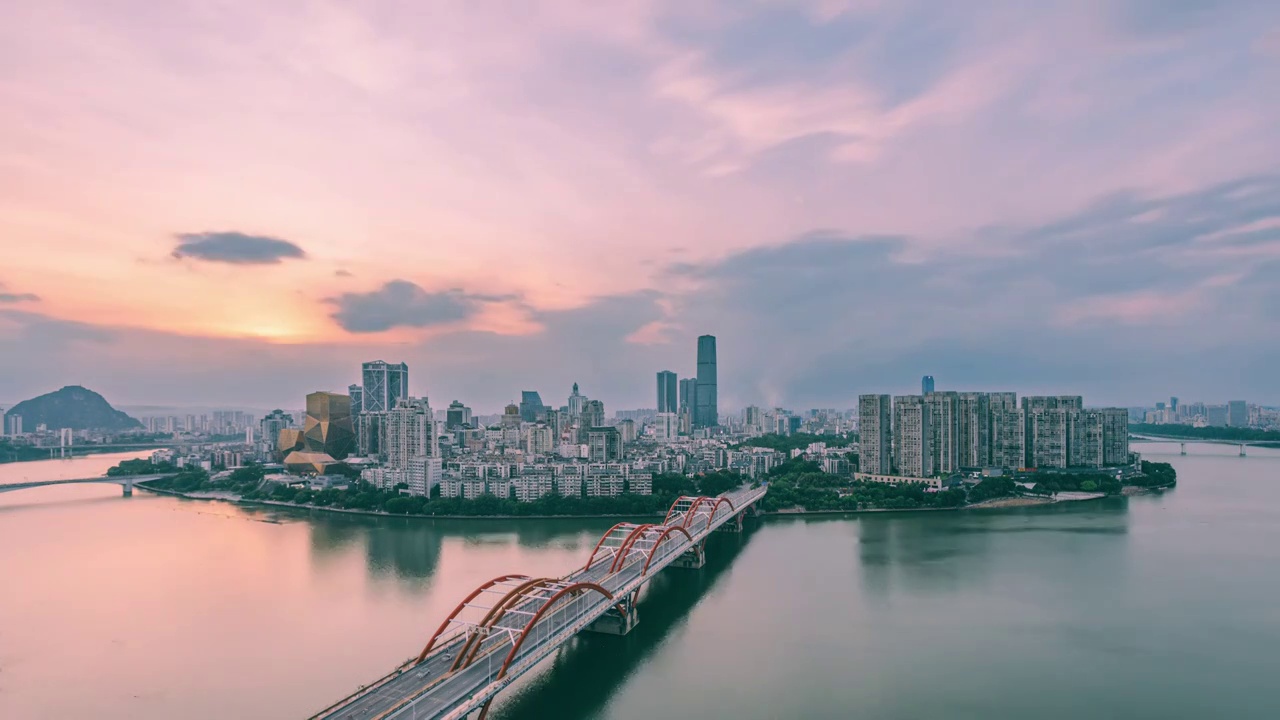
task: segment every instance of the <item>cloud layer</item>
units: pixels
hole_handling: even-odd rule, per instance
[[[205,261],[238,265],[256,265],[277,264],[286,259],[305,259],[306,254],[301,247],[289,241],[271,237],[250,235],[238,232],[221,232],[184,233],[176,236],[179,242],[172,252],[172,257],[179,259],[188,258]]]
[[[79,381],[132,402],[169,402],[205,392],[211,400],[286,402],[316,387],[345,387],[362,358],[406,359],[417,390],[497,408],[531,386],[554,398],[575,380],[612,407],[652,405],[652,373],[663,366],[692,374],[694,337],[707,331],[720,337],[723,404],[842,405],[864,390],[906,390],[928,372],[942,385],[1085,392],[1094,402],[1129,403],[1169,395],[1280,401],[1276,318],[1280,318],[1280,94],[1280,4],[1249,0],[1213,6],[1143,0],[939,3],[838,0],[539,2],[537,13],[471,2],[350,4],[337,2],[225,3],[68,0],[0,11],[0,49],[12,80],[0,83],[0,224],[6,277],[41,295],[37,314],[26,291],[0,294],[0,399]],[[270,228],[271,237],[231,231],[171,235],[174,228]],[[168,239],[182,264],[154,261]]]

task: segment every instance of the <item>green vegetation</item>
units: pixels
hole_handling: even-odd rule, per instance
[[[855,482],[848,478],[824,473],[818,463],[796,459],[788,461],[770,471],[768,475],[770,490],[762,502],[762,510],[769,511],[800,508],[809,511],[939,508],[954,508],[964,504],[966,497],[964,490],[947,490],[939,492],[927,492],[923,486],[911,484],[891,485],[879,483]]]
[[[215,481],[203,470],[185,470],[174,476],[149,482],[148,486],[179,492],[222,491],[238,495],[245,501],[271,501],[306,506],[412,515],[486,516],[540,516],[653,515],[664,513],[679,495],[718,495],[750,481],[736,472],[720,471],[691,478],[676,474],[654,475],[652,496],[627,494],[612,498],[564,497],[552,494],[528,503],[486,494],[475,499],[441,498],[437,487],[432,497],[408,496],[393,490],[382,490],[357,480],[345,489],[314,490],[264,482],[265,469],[251,464]],[[771,489],[762,502],[762,510],[848,511],[882,509],[943,509],[1023,494],[1048,496],[1067,491],[1100,492],[1112,495],[1121,493],[1122,483],[1106,473],[1036,473],[1034,489],[1026,490],[1009,477],[986,478],[976,484],[930,492],[922,485],[867,483],[823,472],[817,462],[794,459],[772,469],[766,478]],[[1176,483],[1176,473],[1170,464],[1143,461],[1143,474],[1125,479],[1124,484],[1145,487],[1168,487]],[[109,475],[172,473],[172,466],[130,459],[109,471]]]
[[[1280,431],[1275,431],[1233,427],[1195,427],[1187,425],[1129,423],[1130,434],[1146,434],[1180,438],[1210,440],[1223,440],[1239,442],[1273,442],[1280,443]]]
[[[51,458],[49,449],[36,447],[24,444],[15,444],[5,438],[0,438],[0,463],[31,461]]]
[[[166,462],[154,463],[149,459],[133,459],[123,461],[108,470],[107,475],[111,477],[134,475],[143,475],[160,474],[174,472],[178,470],[177,466]]]
[[[748,439],[737,445],[733,449],[741,449],[747,447],[758,447],[771,449],[789,454],[791,450],[807,448],[810,444],[820,442],[825,443],[829,447],[843,447],[851,445],[856,440],[850,435],[819,435],[804,433],[798,433],[787,436],[772,434],[768,434]]]
[[[228,477],[213,480],[204,470],[188,470],[172,477],[148,482],[147,486],[178,492],[221,491],[239,495],[242,500],[284,502],[298,505],[400,514],[474,516],[587,515],[652,515],[665,512],[680,495],[717,495],[742,484],[746,480],[735,472],[712,473],[693,478],[671,474],[654,476],[652,495],[625,494],[614,498],[565,497],[550,495],[528,503],[486,495],[474,499],[440,498],[438,487],[432,498],[404,495],[394,490],[381,490],[356,479],[345,489],[310,490],[279,483],[264,483],[265,471],[259,464],[235,469]],[[109,475],[137,475],[173,472],[175,468],[166,464],[154,465],[147,460],[129,460],[108,471]]]

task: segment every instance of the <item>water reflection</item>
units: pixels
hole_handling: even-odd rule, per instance
[[[1008,553],[1000,543],[1000,535],[1020,534],[1054,537],[1048,540],[1071,548],[1070,535],[1125,536],[1128,532],[1128,500],[1123,497],[1080,503],[1060,503],[1037,507],[941,512],[867,514],[858,517],[857,530],[859,568],[863,586],[871,596],[884,598],[902,592],[936,595],[955,593],[990,582],[990,557],[997,548]],[[1044,537],[1019,541],[1028,548],[1046,541]]]
[[[709,539],[706,565],[700,570],[670,569],[658,574],[650,583],[637,605],[640,622],[628,635],[620,637],[587,633],[580,634],[549,660],[550,666],[527,684],[517,684],[509,697],[501,699],[492,716],[500,720],[542,720],[546,718],[571,719],[599,717],[626,677],[646,663],[657,648],[687,618],[694,607],[715,585],[741,552],[756,530],[750,526],[745,533],[716,535]]]

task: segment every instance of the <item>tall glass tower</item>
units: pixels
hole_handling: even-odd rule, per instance
[[[373,361],[362,364],[362,403],[361,412],[374,413],[386,412],[395,407],[399,400],[408,397],[408,369],[406,363],[392,364],[381,361]]]
[[[695,426],[706,428],[718,426],[717,364],[716,338],[710,335],[699,336],[697,343],[697,376],[696,399],[693,421]]]
[[[935,381],[933,375],[927,375],[922,377],[922,394],[926,395],[935,391]]]
[[[657,373],[657,413],[674,413],[678,411],[677,378],[675,372],[663,370]]]

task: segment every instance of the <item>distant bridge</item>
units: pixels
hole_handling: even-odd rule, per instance
[[[661,524],[619,523],[605,533],[595,546],[584,566],[560,578],[533,578],[518,574],[502,575],[481,585],[464,598],[431,635],[420,654],[395,670],[318,713],[312,720],[462,719],[478,709],[482,720],[496,695],[583,630],[619,635],[626,634],[638,621],[635,602],[643,585],[665,567],[699,568],[703,566],[705,539],[715,530],[742,531],[743,518],[768,491],[767,485],[754,488],[742,488],[718,497],[681,497],[675,501]]]
[[[1130,440],[1150,442],[1178,442],[1180,446],[1180,455],[1186,455],[1186,444],[1191,443],[1214,444],[1234,446],[1239,446],[1239,457],[1246,457],[1246,448],[1250,446],[1257,447],[1274,447],[1278,445],[1273,441],[1245,441],[1221,439],[1197,438],[1182,436],[1167,436],[1148,433],[1130,434]]]
[[[150,475],[103,476],[90,478],[45,480],[18,483],[0,484],[0,493],[39,487],[80,484],[96,484],[107,483],[121,485],[125,496],[131,496],[134,484],[138,482],[143,482],[171,476],[173,474],[155,474]]]

